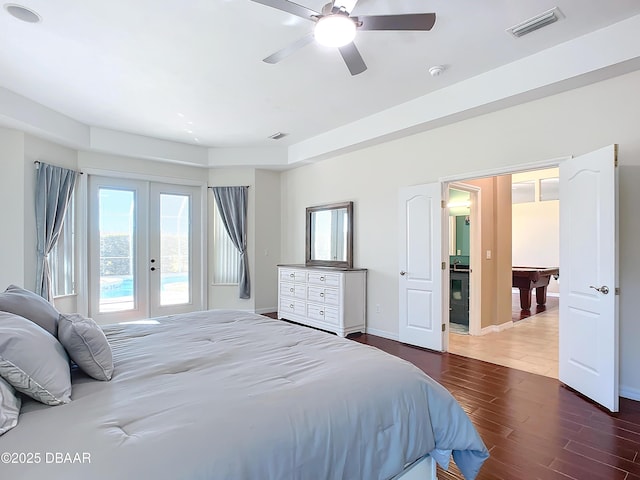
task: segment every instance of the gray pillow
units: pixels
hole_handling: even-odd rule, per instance
[[[53,335],[57,337],[57,324],[59,313],[50,303],[40,296],[30,291],[14,285],[10,285],[3,293],[0,293],[0,311],[12,313],[28,319],[35,323]]]
[[[71,384],[69,360],[64,348],[58,340],[34,323],[22,317],[10,313],[0,312],[0,375],[17,390],[47,405],[58,405],[70,402]]]
[[[85,317],[79,314],[60,314],[58,322],[58,338],[71,358],[83,372],[98,380],[107,381],[111,379],[114,367],[111,347],[103,331],[93,319]]]
[[[21,404],[21,399],[19,395],[17,395],[13,387],[0,377],[0,436],[2,435],[17,425]]]

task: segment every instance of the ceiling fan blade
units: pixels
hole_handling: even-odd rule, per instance
[[[357,75],[365,71],[367,67],[361,55],[353,42],[345,46],[339,48],[340,53],[346,64],[352,76]]]
[[[263,59],[263,62],[271,64],[276,64],[282,60],[313,41],[314,40],[314,36],[313,32],[312,32],[286,47]]]
[[[256,3],[262,4],[297,16],[303,18],[310,20],[314,20],[313,16],[314,17],[319,15],[319,13],[306,7],[302,6],[286,0],[250,0]]]
[[[358,21],[363,23],[358,28],[361,30],[403,30],[426,31],[431,30],[435,23],[436,17],[436,13],[423,13],[421,14],[407,14],[391,15],[369,16],[352,17]]]

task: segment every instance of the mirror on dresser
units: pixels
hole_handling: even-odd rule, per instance
[[[307,207],[306,212],[306,258],[305,265],[310,266],[326,266],[344,268],[353,268],[353,202],[343,202],[331,204]]]

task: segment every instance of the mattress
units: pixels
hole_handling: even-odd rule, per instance
[[[214,310],[152,319],[142,323],[108,325],[103,328],[113,350],[115,368],[111,382],[100,382],[74,370],[72,400],[69,404],[53,407],[25,400],[17,427],[0,437],[0,452],[5,452],[0,463],[0,478],[25,479],[43,478],[54,479],[265,479],[389,479],[400,473],[405,466],[429,453],[445,465],[451,453],[467,479],[474,479],[488,453],[473,424],[449,392],[412,364],[371,347],[320,331],[245,312]]]

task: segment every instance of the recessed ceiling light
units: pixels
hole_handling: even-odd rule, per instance
[[[16,4],[8,3],[4,5],[5,10],[14,17],[22,21],[30,23],[39,23],[41,20],[41,16],[34,11],[26,7]]]

